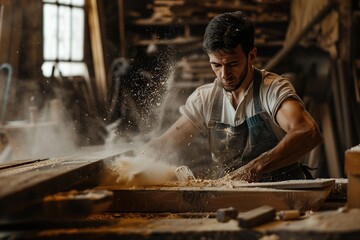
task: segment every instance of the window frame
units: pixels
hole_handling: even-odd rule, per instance
[[[85,0],[80,0],[80,3],[76,3],[76,0],[67,0],[68,3],[64,3],[64,0],[42,0],[43,8],[44,14],[45,16],[45,5],[52,5],[56,6],[56,26],[56,42],[53,44],[57,46],[56,47],[55,54],[51,54],[56,57],[47,57],[45,34],[45,17],[43,17],[43,60],[42,69],[43,75],[47,77],[54,76],[67,76],[65,77],[83,76],[88,74],[85,61]],[[59,54],[60,50],[61,42],[61,31],[60,27],[61,22],[60,15],[60,7],[70,8],[70,12],[69,15],[70,19],[69,26],[70,27],[69,34],[68,42],[69,49],[67,57],[63,57]],[[81,54],[74,58],[72,50],[74,42],[73,35],[73,30],[72,28],[74,23],[73,16],[73,9],[77,9],[82,10],[82,26],[81,41],[82,41],[79,45],[82,47]],[[72,72],[74,68],[78,68],[77,73]]]

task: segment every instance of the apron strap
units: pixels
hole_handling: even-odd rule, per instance
[[[262,73],[259,69],[255,68],[254,69],[254,73],[253,90],[253,97],[255,112],[255,114],[257,114],[264,111],[262,105],[259,94],[260,92],[260,88],[262,81]]]
[[[215,85],[215,95],[212,108],[210,120],[208,125],[211,129],[212,128],[215,126],[216,122],[220,121],[221,117],[222,111],[221,111],[223,103],[223,91],[222,87],[220,87],[217,81],[219,80],[216,80]]]

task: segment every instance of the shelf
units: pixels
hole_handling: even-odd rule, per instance
[[[145,46],[154,44],[155,45],[178,45],[194,43],[199,43],[201,44],[202,39],[199,37],[190,37],[186,38],[182,37],[176,37],[178,38],[170,39],[148,39],[134,40],[134,45],[141,46]]]

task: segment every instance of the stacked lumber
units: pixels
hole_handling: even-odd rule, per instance
[[[179,45],[181,44],[201,42],[204,29],[209,20],[220,13],[228,11],[242,11],[250,17],[256,24],[257,29],[255,37],[257,46],[261,47],[280,48],[283,44],[289,19],[289,14],[290,0],[260,0],[256,1],[252,0],[215,0],[207,1],[181,0],[169,1],[171,0],[154,0],[153,4],[151,4],[152,14],[149,18],[137,18],[130,23],[139,27],[147,27],[147,34],[152,33],[150,38],[144,34],[139,32],[135,33],[135,40],[133,44],[143,46],[151,44],[170,45]],[[171,29],[178,28],[177,36],[167,37],[164,38],[161,33],[166,27]]]
[[[194,84],[200,85],[204,83],[212,82],[214,80],[215,76],[210,67],[208,57],[204,55],[194,54],[183,58],[177,62],[176,69],[178,72],[178,78],[190,84],[183,84],[183,87],[190,86],[188,87],[194,86]]]

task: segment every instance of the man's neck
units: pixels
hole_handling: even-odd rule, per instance
[[[254,73],[254,69],[251,65],[249,68],[249,70],[245,79],[238,89],[235,89],[237,90],[231,92],[232,96],[233,104],[235,110],[238,105],[243,99],[244,95],[250,84],[253,80]]]

